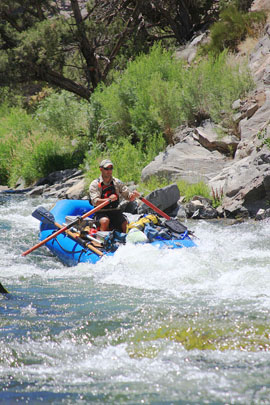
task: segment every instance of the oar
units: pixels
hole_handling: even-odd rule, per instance
[[[53,214],[45,208],[43,207],[38,207],[32,214],[33,217],[39,220],[44,223],[54,224],[57,227],[61,229],[63,225],[61,225],[55,221],[55,218]],[[78,238],[79,235],[77,235],[77,229],[75,228],[71,228],[69,232],[69,229],[64,232],[74,238]],[[85,231],[86,235],[85,236],[90,240],[91,240],[97,243],[101,248],[101,244],[100,241],[95,238],[91,236],[86,232]]]
[[[64,228],[58,223],[56,222],[53,214],[49,211],[43,207],[38,207],[32,214],[32,216],[41,221],[44,223],[51,223],[53,224],[60,229]],[[84,240],[79,237],[79,235],[68,229],[67,228],[64,232],[74,240],[79,243],[83,246],[88,248],[100,256],[103,256],[103,252],[98,249],[90,244],[91,243],[86,243]],[[100,242],[96,239],[94,238],[90,238],[93,240],[98,243]]]
[[[153,204],[141,196],[138,198],[145,204],[155,211],[160,215],[164,217],[165,219],[169,220],[172,218],[169,216]],[[195,237],[196,237],[192,231],[188,230],[188,233]],[[182,224],[181,224],[181,225],[185,226]],[[180,220],[179,222],[181,223]],[[185,228],[187,229],[186,226]]]
[[[5,287],[0,283],[0,293],[3,294],[9,294],[9,290],[8,292]]]
[[[60,234],[64,232],[76,224],[81,220],[93,214],[107,205],[111,202],[110,198],[88,212],[79,217],[74,221],[68,225],[63,227],[39,243],[34,246],[23,253],[22,252],[22,256],[25,256],[38,248],[42,246],[52,239],[56,237]]]

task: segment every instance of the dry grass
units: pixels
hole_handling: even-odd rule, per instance
[[[255,38],[253,37],[248,37],[238,45],[238,56],[240,57],[245,56],[249,56],[258,42],[258,40],[261,35],[259,35],[259,36]]]

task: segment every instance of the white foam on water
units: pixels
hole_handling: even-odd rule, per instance
[[[251,226],[231,226],[221,228],[203,222],[198,224],[196,232],[199,238],[198,246],[194,248],[170,249],[159,249],[149,244],[139,244],[135,245],[129,244],[118,249],[113,257],[105,257],[95,265],[91,267],[91,273],[97,283],[113,284],[149,290],[162,290],[181,298],[185,294],[191,295],[204,293],[217,298],[228,299],[248,299],[253,297],[264,296],[268,302],[270,295],[270,274],[269,270],[270,264],[270,251],[265,243],[269,230],[269,224],[262,224],[263,229],[256,224]],[[87,264],[80,264],[82,270],[86,268]]]
[[[49,202],[36,200],[22,200],[19,205],[12,203],[7,206],[0,206],[0,223],[4,224],[0,236],[1,283],[6,287],[15,286],[19,292],[13,300],[1,299],[3,318],[0,351],[0,377],[12,391],[14,381],[27,392],[33,390],[40,392],[89,392],[93,395],[115,395],[112,401],[124,392],[130,392],[132,404],[149,393],[158,402],[183,400],[198,403],[203,401],[211,403],[263,403],[269,393],[268,374],[270,362],[269,352],[258,349],[254,353],[245,348],[233,351],[187,349],[168,333],[176,331],[180,333],[187,323],[203,334],[224,325],[224,334],[220,337],[232,345],[239,339],[239,345],[250,339],[249,347],[256,348],[267,340],[270,299],[270,223],[266,221],[229,226],[204,221],[192,222],[192,229],[198,237],[196,248],[168,249],[159,249],[149,244],[123,246],[111,257],[105,257],[95,264],[82,264],[69,268],[57,261],[44,247],[23,258],[20,253],[38,242],[39,222],[32,217],[31,213],[39,203],[49,208]],[[169,332],[160,338],[159,331],[164,329]],[[243,327],[244,336],[238,330],[239,325]],[[254,386],[263,387],[254,393]]]

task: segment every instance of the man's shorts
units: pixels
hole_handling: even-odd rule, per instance
[[[99,222],[99,219],[105,217],[109,218],[110,220],[110,230],[115,229],[121,232],[122,232],[122,226],[121,226],[123,222],[127,221],[127,217],[119,210],[107,210],[105,211],[100,211],[96,213],[94,218]]]

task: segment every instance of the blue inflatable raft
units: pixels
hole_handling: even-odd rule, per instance
[[[77,239],[70,236],[70,232],[67,231],[48,241],[45,245],[61,262],[68,266],[73,266],[82,263],[88,262],[93,264],[100,260],[105,255],[113,255],[115,250],[105,249],[100,248],[101,245],[97,247],[89,241],[84,241],[80,238]],[[43,241],[59,228],[59,225],[65,226],[68,217],[78,218],[88,212],[93,208],[87,200],[59,200],[56,204],[49,212],[53,218],[50,222],[41,220],[40,231],[40,240]],[[188,231],[185,231],[176,238],[166,239],[159,238],[155,239],[151,238],[151,242],[147,242],[159,248],[163,248],[178,249],[184,247],[193,247],[197,245],[194,242],[190,237]]]

